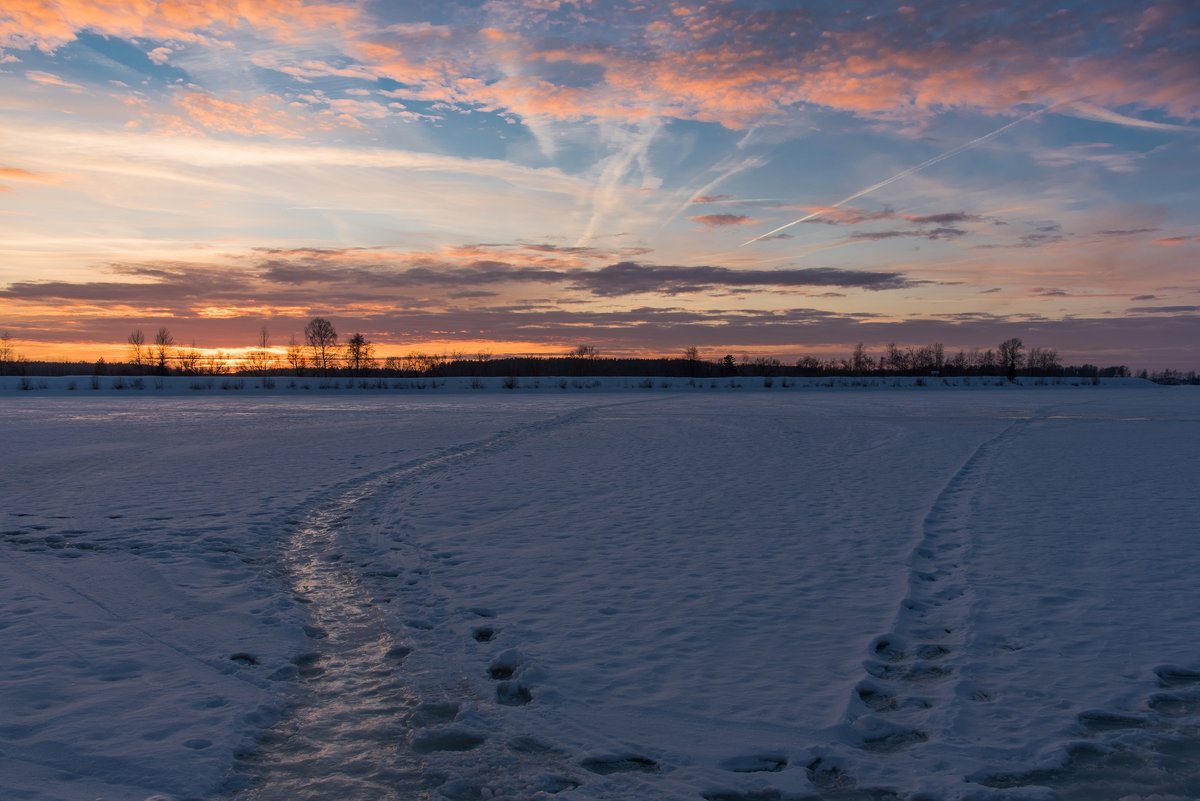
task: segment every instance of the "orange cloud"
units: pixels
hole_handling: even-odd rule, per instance
[[[726,213],[722,214],[711,214],[691,216],[690,219],[707,227],[724,227],[738,225],[757,224],[759,221],[745,215],[731,214]]]
[[[1149,11],[1110,5],[1092,12],[1048,13],[1035,4],[1014,8],[1002,23],[970,6],[931,4],[879,15],[852,32],[833,16],[809,9],[755,9],[727,2],[634,8],[614,3],[609,17],[621,40],[606,42],[581,27],[579,40],[567,49],[546,22],[547,5],[511,7],[480,19],[480,25],[379,24],[362,5],[284,0],[10,0],[0,12],[0,47],[54,50],[82,31],[157,42],[219,44],[234,33],[247,33],[283,44],[319,42],[329,57],[238,44],[254,64],[305,80],[328,75],[370,81],[384,77],[404,85],[397,98],[441,102],[533,118],[641,120],[653,116],[715,122],[736,130],[813,105],[870,117],[911,120],[956,107],[1009,115],[1025,104],[1061,107],[1085,97],[1091,105],[1159,109],[1184,120],[1200,117],[1200,77],[1187,44],[1187,30],[1175,22],[1187,7],[1163,3]],[[386,116],[381,111],[359,108],[359,113],[341,112],[345,122]],[[1095,49],[1105,36],[1121,38],[1121,48]],[[156,61],[169,57],[163,46],[149,50]],[[586,72],[586,80],[561,78],[564,73]],[[985,22],[989,35],[977,35]]]
[[[201,92],[190,92],[177,97],[174,104],[186,114],[187,121],[207,130],[249,136],[273,136],[287,138],[296,138],[300,136],[294,119],[277,108],[273,97],[261,96],[246,103]],[[176,118],[166,117],[160,120],[164,127],[172,128],[180,121]]]
[[[0,165],[0,178],[12,180],[35,182],[46,182],[50,180],[50,176],[44,173],[39,173],[16,167]]]
[[[54,74],[42,71],[27,71],[25,74],[26,79],[34,83],[45,86],[52,86],[64,88],[74,91],[80,91],[84,88],[81,85],[67,81]]]
[[[328,35],[330,30],[347,28],[359,18],[358,6],[318,2],[306,3],[289,0],[102,0],[7,0],[0,12],[0,45],[16,49],[38,49],[49,52],[75,39],[78,32],[87,30],[98,34],[126,38],[167,39],[193,42],[202,41],[241,29],[252,29],[276,41],[291,43]]]

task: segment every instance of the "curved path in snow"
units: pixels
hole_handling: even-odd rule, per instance
[[[511,446],[525,436],[562,427],[598,409],[661,400],[655,399],[604,404],[578,409],[398,466],[326,494],[285,537],[279,565],[292,593],[309,611],[311,651],[294,658],[292,667],[278,672],[272,679],[299,681],[300,689],[287,715],[261,737],[255,750],[241,754],[228,791],[236,801],[322,801],[333,798],[408,801],[430,797],[436,783],[447,778],[428,776],[422,755],[435,751],[466,751],[482,743],[470,733],[421,736],[420,729],[453,721],[459,710],[454,698],[434,699],[416,697],[405,681],[403,665],[413,646],[393,636],[365,580],[373,575],[342,553],[348,519],[381,496],[433,480],[436,475],[484,453]],[[519,686],[507,703],[522,703]]]

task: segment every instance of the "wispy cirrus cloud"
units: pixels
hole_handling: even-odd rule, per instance
[[[32,83],[44,86],[63,88],[76,92],[82,91],[85,88],[80,84],[65,80],[57,75],[43,71],[32,70],[25,72],[25,78]]]

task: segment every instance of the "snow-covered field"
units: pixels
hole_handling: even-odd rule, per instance
[[[1200,527],[1198,523],[1200,391],[1126,381],[1087,386],[761,387],[615,380],[562,389],[555,378],[511,391],[461,382],[420,391],[193,389],[180,381],[135,392],[53,379],[22,393],[10,377],[0,392],[0,799],[13,799],[624,799],[1159,799],[1200,797]]]

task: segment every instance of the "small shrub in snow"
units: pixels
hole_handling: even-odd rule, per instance
[[[145,390],[145,383],[143,378],[139,377],[134,379],[130,383],[130,387],[137,390]]]
[[[559,384],[559,388],[564,390],[568,388],[569,385],[567,379],[560,379]]]
[[[270,377],[264,377],[261,382],[262,388],[270,390],[274,389],[276,384],[274,379]]]
[[[114,378],[112,383],[111,388],[115,390],[124,390],[127,386],[124,378],[117,376],[119,377]]]
[[[484,382],[480,378],[476,377],[472,379],[470,384],[470,388],[478,390],[486,388]]]
[[[90,380],[90,385],[92,390],[100,390],[100,381],[99,376],[93,375]]]
[[[78,387],[77,386],[76,381],[72,380],[68,382],[67,387],[66,387],[68,391],[76,391]]]
[[[503,380],[502,385],[504,389],[514,390],[519,387],[519,382],[517,376],[506,376]]]
[[[672,386],[672,382],[666,381],[660,382],[660,388],[665,389],[670,389]]]
[[[651,378],[646,378],[638,384],[639,387],[645,389],[653,389],[653,382]]]
[[[763,378],[763,382],[762,384],[764,388],[772,388],[774,385],[774,381],[772,377],[768,376]]]

